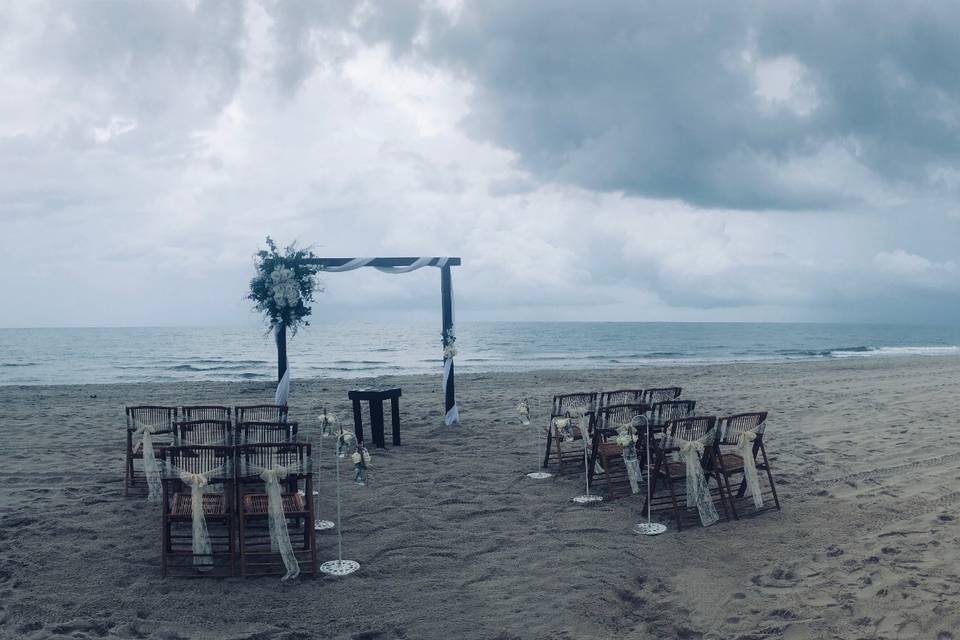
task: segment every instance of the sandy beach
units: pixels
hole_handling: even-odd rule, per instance
[[[375,450],[367,487],[344,484],[344,555],[362,563],[361,571],[345,579],[308,577],[286,585],[277,578],[160,579],[159,507],[122,494],[123,408],[124,404],[254,403],[272,398],[268,384],[215,383],[0,387],[4,418],[0,433],[0,637],[9,638],[295,639],[300,638],[408,639],[459,638],[498,640],[640,638],[953,638],[960,621],[958,573],[960,442],[956,442],[960,357],[835,359],[830,361],[600,371],[458,376],[462,426],[441,427],[440,377],[377,378],[372,384],[402,386],[403,447]],[[524,477],[534,467],[535,430],[518,425],[512,409],[524,394],[546,408],[553,393],[678,383],[704,414],[769,410],[766,438],[784,510],[642,540],[631,532],[643,502],[637,495],[585,510],[569,501],[583,489],[577,474],[536,483]],[[295,381],[290,415],[312,431],[318,407],[326,403],[347,419],[346,393],[356,380]],[[320,473],[323,515],[333,516],[333,456],[325,456]],[[336,557],[335,535],[327,531],[319,537],[320,560]]]

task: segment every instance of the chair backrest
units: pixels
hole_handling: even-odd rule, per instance
[[[289,483],[311,475],[310,467],[308,462],[312,451],[311,444],[306,442],[292,442],[288,443],[252,443],[239,445],[235,448],[237,467],[237,481],[242,484],[249,483],[262,483],[259,473],[254,467],[273,468],[280,466],[292,469],[285,481]]]
[[[643,389],[620,389],[618,390],[601,392],[599,398],[599,407],[640,403],[643,402],[644,393]]]
[[[692,416],[690,417],[678,418],[668,421],[666,425],[666,431],[670,438],[671,443],[667,446],[672,449],[676,448],[672,442],[674,438],[689,441],[701,439],[709,433],[716,426],[717,420],[715,416]],[[705,443],[705,453],[711,451],[713,446],[715,439],[711,442]]]
[[[652,405],[657,403],[676,399],[681,395],[682,387],[667,387],[663,388],[657,388],[647,389],[644,393],[643,402]]]
[[[651,416],[654,423],[660,425],[665,425],[668,421],[691,416],[694,413],[696,402],[692,400],[671,400],[658,402],[651,405]]]
[[[128,431],[135,431],[144,425],[151,425],[155,427],[152,433],[175,433],[175,424],[177,417],[177,408],[170,406],[129,406],[125,408],[127,427]]]
[[[288,406],[264,405],[250,405],[248,406],[237,406],[235,409],[236,423],[263,421],[276,422],[286,422],[288,415]]]
[[[192,405],[190,406],[182,406],[180,414],[183,421],[209,420],[213,420],[232,421],[232,410],[230,407],[217,405]]]
[[[187,420],[176,423],[178,440],[180,445],[233,445],[233,424],[228,420],[200,419],[198,420]]]
[[[229,495],[235,472],[233,447],[221,445],[180,445],[161,448],[159,452],[161,462],[162,478],[165,496],[186,489],[177,475],[173,473],[170,465],[191,473],[207,473],[220,468],[220,472],[207,477],[208,485],[223,485],[225,493]]]
[[[584,392],[578,393],[558,395],[554,396],[553,402],[552,417],[564,416],[572,410],[581,408],[585,411],[595,411],[597,403],[597,392]]]
[[[644,417],[649,410],[649,406],[642,403],[637,402],[613,405],[599,408],[597,412],[597,428],[606,435],[615,434],[620,425],[633,424],[638,432],[643,430],[644,421],[635,419],[639,417]]]
[[[762,435],[765,427],[765,423],[767,416],[767,412],[750,412],[746,413],[737,414],[725,417],[720,420],[720,433],[718,443],[722,445],[736,445],[739,434],[748,431],[755,431],[758,435]]]
[[[269,443],[287,443],[295,440],[298,432],[298,424],[294,422],[251,421],[239,423],[237,430],[238,444]]]

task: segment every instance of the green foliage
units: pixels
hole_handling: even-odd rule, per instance
[[[309,326],[307,319],[313,309],[309,306],[313,301],[314,293],[323,291],[316,278],[317,269],[314,265],[305,264],[303,260],[316,258],[312,251],[295,247],[295,243],[288,246],[281,252],[269,235],[266,239],[267,249],[261,249],[255,254],[254,261],[256,274],[250,283],[250,291],[246,297],[254,302],[254,308],[266,314],[271,330],[280,324],[290,329],[295,334],[300,325]]]

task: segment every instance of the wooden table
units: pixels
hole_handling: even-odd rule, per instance
[[[358,441],[364,441],[361,408],[361,401],[368,401],[371,424],[371,433],[373,445],[380,448],[385,448],[384,424],[383,401],[389,399],[391,403],[392,435],[392,442],[394,446],[401,446],[400,435],[399,400],[401,393],[401,388],[393,388],[389,389],[377,389],[353,390],[348,392],[348,397],[352,402],[355,427],[355,434]]]

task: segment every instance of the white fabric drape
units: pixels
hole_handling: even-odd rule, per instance
[[[667,438],[668,446],[679,447],[681,457],[685,463],[687,500],[687,506],[697,508],[703,526],[709,526],[719,520],[719,515],[714,507],[709,488],[701,463],[701,459],[706,447],[713,443],[716,435],[716,429],[711,429],[701,438],[694,440],[686,440],[676,437]]]
[[[310,468],[309,459],[301,463],[294,463],[286,466],[274,465],[268,468],[259,466],[248,462],[241,462],[241,475],[249,476],[256,475],[264,481],[268,502],[268,524],[272,551],[279,552],[284,565],[287,571],[281,581],[286,581],[297,577],[301,571],[289,535],[286,517],[283,511],[282,496],[280,482],[292,474],[299,474],[308,472]]]
[[[282,407],[287,405],[288,401],[290,386],[290,369],[288,365],[280,381],[277,386],[275,394],[275,404]]]
[[[343,272],[350,271],[368,266],[377,258],[368,257],[366,258],[356,258],[352,259],[340,266],[330,266],[326,265],[317,267],[319,271],[330,272]],[[411,265],[405,266],[381,267],[382,266],[374,267],[379,271],[386,273],[392,273],[396,274],[414,271],[429,265],[434,257],[418,257]],[[443,258],[438,266],[443,266],[447,259]]]
[[[192,473],[168,463],[166,472],[169,477],[177,478],[190,487],[191,495],[191,516],[193,564],[199,568],[212,567],[213,563],[212,552],[212,547],[203,506],[203,497],[207,486],[212,478],[229,477],[231,473],[229,463],[201,473]]]
[[[133,424],[137,427],[132,436],[137,443],[134,448],[134,452],[143,449],[143,466],[148,489],[147,501],[159,503],[162,489],[160,468],[156,458],[152,437],[158,425],[143,423],[134,419]]]
[[[737,448],[743,459],[743,469],[748,491],[752,497],[755,508],[760,509],[763,505],[763,499],[758,476],[753,450],[753,444],[757,437],[757,433],[753,430],[738,433],[737,444]]]

